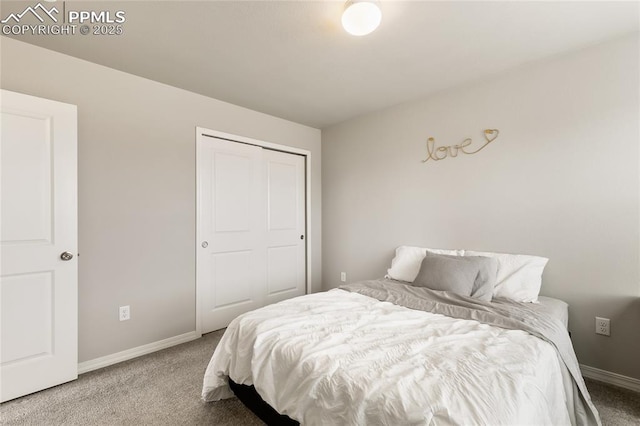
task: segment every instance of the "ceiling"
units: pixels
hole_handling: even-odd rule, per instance
[[[639,31],[640,7],[638,2],[580,2],[389,1],[381,0],[382,24],[374,33],[363,37],[352,37],[341,28],[340,18],[344,3],[340,1],[122,1],[65,2],[67,10],[123,10],[127,14],[122,36],[15,36],[20,40],[120,70],[317,128],[322,128],[356,116],[400,103],[421,98],[438,91],[479,79],[540,59]],[[35,3],[2,1],[1,16]]]

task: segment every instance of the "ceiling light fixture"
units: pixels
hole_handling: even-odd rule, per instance
[[[381,24],[381,11],[376,0],[348,0],[345,5],[345,9],[342,16],[342,24],[345,30],[349,33],[356,36],[361,36],[366,35],[374,31]]]

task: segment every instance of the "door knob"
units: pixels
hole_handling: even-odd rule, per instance
[[[65,251],[60,256],[60,258],[64,261],[68,261],[72,259],[73,258],[73,254],[69,252]]]
[[[201,245],[202,245],[203,248],[207,248],[208,247],[208,243],[207,241],[203,241]]]

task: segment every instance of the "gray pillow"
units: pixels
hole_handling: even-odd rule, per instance
[[[439,255],[427,253],[423,260],[418,274],[413,282],[413,286],[426,287],[433,290],[448,291],[464,296],[470,296],[472,292],[476,279],[479,274],[479,266],[477,262],[459,260],[463,257],[455,256]]]
[[[498,263],[495,258],[479,256],[468,256],[438,255],[427,253],[427,257],[433,258],[434,257],[446,258],[450,262],[438,261],[436,265],[432,260],[427,261],[426,267],[424,262],[418,275],[414,281],[414,285],[454,292],[458,294],[475,298],[485,301],[491,301],[495,284],[496,284]],[[471,291],[467,292],[468,283],[466,274],[470,273],[473,269],[477,272],[472,281]],[[444,276],[434,276],[433,274],[445,275],[448,273],[453,275],[448,277]],[[433,279],[440,280],[441,284],[434,284]],[[425,271],[428,268],[437,268],[430,272]],[[441,288],[432,288],[432,286]],[[461,283],[460,280],[466,281]],[[423,275],[423,267],[425,270]]]
[[[496,258],[480,256],[464,256],[463,259],[467,259],[468,261],[477,262],[479,266],[479,272],[472,290],[471,297],[486,301],[491,301],[493,296],[494,288],[497,281],[497,276],[498,262]]]

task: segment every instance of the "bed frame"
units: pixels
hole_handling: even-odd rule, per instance
[[[285,415],[279,413],[261,398],[253,386],[238,384],[229,378],[229,386],[234,393],[244,405],[269,426],[299,426],[299,422],[296,421]]]

